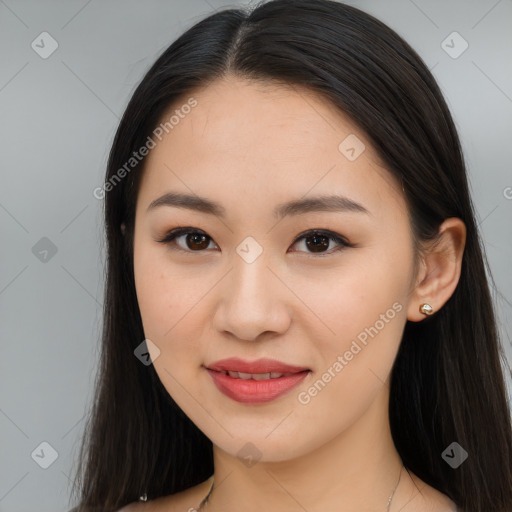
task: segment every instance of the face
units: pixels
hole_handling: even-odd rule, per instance
[[[172,106],[165,120],[178,108],[180,114],[149,153],[137,201],[134,241],[134,266],[137,297],[154,367],[167,391],[188,416],[219,448],[234,456],[249,441],[259,449],[263,461],[286,460],[313,451],[339,435],[359,419],[383,391],[396,355],[405,323],[413,276],[413,245],[406,207],[401,188],[381,165],[367,138],[352,122],[323,99],[303,89],[276,87],[229,77],[193,93],[194,107],[185,109],[189,96]],[[272,375],[256,375],[256,379],[245,380],[210,370],[218,361],[232,356],[250,362],[266,358],[280,362]],[[264,373],[272,367],[262,366],[242,373]],[[177,194],[191,195],[194,201],[176,201]],[[154,202],[166,194],[176,194],[173,200]],[[322,208],[314,199],[332,197]],[[282,363],[299,367],[283,373]],[[200,197],[215,205],[199,202]]]

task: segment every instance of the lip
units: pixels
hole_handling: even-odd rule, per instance
[[[231,358],[218,361],[205,367],[212,379],[218,390],[230,398],[240,403],[253,404],[270,402],[285,394],[298,385],[311,373],[311,369],[288,364],[275,360],[266,358],[251,362],[242,360],[238,358]],[[292,373],[288,375],[277,378],[260,380],[233,378],[222,371],[239,371],[245,373],[268,373],[272,372],[285,373]]]
[[[288,373],[298,373],[310,369],[306,367],[301,367],[284,363],[274,359],[263,358],[253,361],[247,361],[234,357],[232,358],[222,359],[206,366],[207,369],[218,371],[237,371],[247,373],[267,373],[271,372]]]

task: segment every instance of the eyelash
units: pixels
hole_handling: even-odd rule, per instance
[[[338,234],[331,231],[318,229],[312,229],[301,234],[293,241],[292,245],[295,245],[299,241],[316,235],[320,235],[328,237],[330,241],[334,241],[341,245],[327,252],[315,253],[304,251],[297,251],[300,252],[305,252],[311,256],[316,257],[323,257],[331,255],[345,249],[345,248],[354,247]],[[200,230],[189,227],[180,227],[172,230],[167,233],[164,238],[156,241],[171,246],[171,242],[183,235],[192,234],[205,235],[210,241],[214,241],[206,233]],[[198,253],[203,252],[207,249],[195,251],[184,249],[176,245],[170,249],[188,253]]]

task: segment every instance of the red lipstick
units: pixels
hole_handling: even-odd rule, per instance
[[[272,359],[265,358],[254,361],[247,361],[237,358],[228,358],[209,364],[206,368],[217,388],[225,395],[236,401],[244,403],[263,403],[271,401],[283,395],[302,382],[311,371],[307,368],[288,364]]]

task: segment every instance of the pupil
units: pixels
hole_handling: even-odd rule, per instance
[[[329,239],[327,236],[323,235],[312,235],[306,239],[306,244],[308,248],[309,249],[313,251],[311,252],[321,252],[321,249],[324,249],[328,248],[329,243]],[[316,241],[312,244],[308,243],[308,240],[313,240]]]

